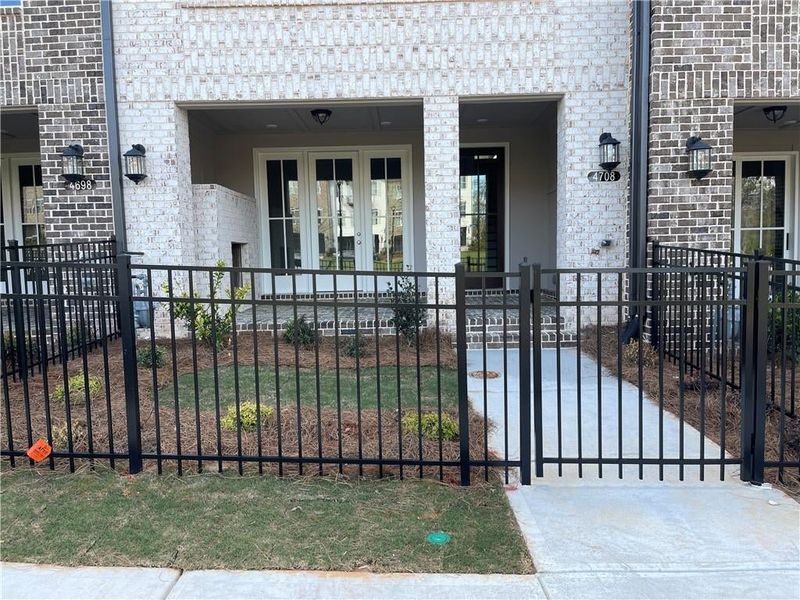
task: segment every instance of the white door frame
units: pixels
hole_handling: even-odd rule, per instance
[[[395,144],[389,145],[275,147],[253,148],[255,185],[261,249],[259,253],[262,267],[271,268],[270,242],[268,222],[267,187],[265,164],[266,160],[297,160],[300,198],[299,206],[302,214],[311,215],[313,208],[313,171],[312,158],[353,155],[354,196],[362,199],[359,209],[362,214],[354,217],[364,223],[369,223],[367,212],[370,196],[369,159],[394,155],[401,158],[404,204],[403,243],[404,259],[406,270],[414,270],[414,232],[412,164],[412,144]],[[304,264],[303,269],[315,269],[318,265],[318,237],[316,233],[316,218],[301,218],[301,250]],[[312,291],[311,276],[297,276],[297,291],[301,293]],[[271,293],[270,276],[264,275],[264,289]],[[278,294],[292,290],[276,282]],[[371,282],[360,281],[359,289],[371,288]]]
[[[786,176],[785,210],[784,229],[789,235],[789,242],[785,257],[792,259],[800,258],[800,238],[797,234],[800,230],[800,170],[798,163],[799,151],[784,151],[782,152],[746,152],[733,154],[735,169],[734,192],[734,227],[732,227],[733,249],[737,253],[741,251],[741,177],[742,171],[741,162],[748,161],[783,160],[787,163]]]

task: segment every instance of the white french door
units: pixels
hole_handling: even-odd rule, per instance
[[[395,273],[412,269],[411,212],[411,177],[410,150],[406,147],[373,147],[366,149],[256,151],[257,182],[262,218],[262,233],[265,266],[281,269],[311,269],[323,271],[320,275],[275,276],[274,293],[296,293],[383,290],[388,282],[393,282]],[[377,271],[386,275],[372,276],[357,276],[355,271]],[[273,291],[271,275],[264,286],[268,292]]]
[[[797,208],[796,155],[783,153],[735,154],[735,208],[733,234],[733,251],[751,254],[759,248],[767,255],[791,259],[798,257],[798,242],[796,238],[798,212]]]

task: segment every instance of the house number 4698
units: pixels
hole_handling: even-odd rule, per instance
[[[93,189],[94,185],[94,180],[83,180],[69,183],[69,188],[76,190],[89,190]]]

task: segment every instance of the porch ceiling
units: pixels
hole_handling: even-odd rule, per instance
[[[800,102],[776,101],[772,102],[756,104],[737,104],[734,111],[734,129],[785,130],[789,129],[800,131]],[[765,116],[763,110],[766,106],[780,105],[788,107],[785,114],[777,123],[770,122]]]
[[[321,102],[313,105],[191,109],[191,116],[200,120],[213,131],[220,134],[251,133],[277,134],[298,133],[417,130],[422,129],[422,107],[420,103],[408,104],[341,104]],[[309,111],[315,108],[326,108],[333,111],[328,123],[321,127],[311,116]]]

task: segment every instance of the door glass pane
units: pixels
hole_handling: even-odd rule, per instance
[[[371,228],[373,269],[379,271],[403,271],[403,198],[401,172],[401,158],[374,158],[370,160],[371,183]]]
[[[273,268],[302,268],[302,254],[300,229],[299,189],[297,160],[268,160],[266,165],[267,175],[267,198],[271,264]]]
[[[760,227],[761,199],[761,183],[760,162],[748,161],[743,164],[741,200],[741,228]]]
[[[762,241],[762,249],[766,255],[778,257],[783,257],[784,251],[784,230],[780,229],[774,229],[772,230],[763,230],[761,235]]]
[[[319,261],[321,269],[338,270],[355,270],[355,245],[361,241],[361,236],[355,236],[354,205],[353,168],[351,159],[319,159],[315,161],[316,187],[315,193],[318,224]]]
[[[44,202],[41,171],[41,165],[20,165],[18,169],[20,190],[20,211],[23,228],[24,245],[46,244],[44,222]]]
[[[752,254],[760,247],[760,232],[757,230],[747,230],[741,232],[741,253]]]

